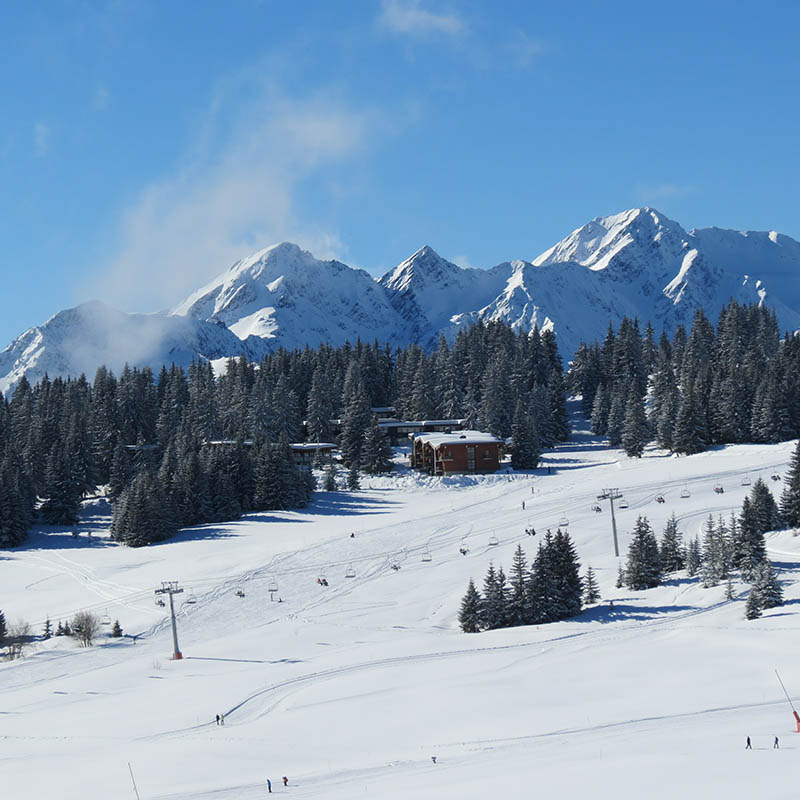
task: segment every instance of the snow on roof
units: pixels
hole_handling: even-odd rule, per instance
[[[424,444],[429,444],[435,450],[444,445],[459,444],[503,444],[502,440],[489,433],[477,431],[467,430],[454,433],[421,433],[412,435],[415,442],[420,441]]]
[[[395,408],[391,406],[387,406],[383,407],[371,407],[370,410],[376,413],[383,413],[394,412]]]
[[[293,450],[304,451],[314,451],[324,449],[334,449],[338,448],[338,445],[334,443],[322,442],[312,442],[308,443],[292,443],[288,446]]]

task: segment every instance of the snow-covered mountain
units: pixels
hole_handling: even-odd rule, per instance
[[[104,364],[117,373],[124,365],[159,368],[163,364],[175,363],[187,367],[193,358],[215,359],[235,355],[254,357],[260,355],[223,326],[168,314],[126,314],[98,301],[91,301],[56,314],[45,323],[26,332],[0,353],[0,392],[4,393],[15,386],[24,374],[33,383],[48,373],[49,377],[86,374],[91,381],[98,366]]]
[[[291,243],[277,244],[243,259],[165,314],[125,314],[95,302],[59,313],[44,325],[27,331],[0,354],[0,390],[9,391],[26,372],[32,380],[44,375],[91,374],[101,362],[117,369],[124,364],[188,363],[192,357],[213,359],[239,355],[257,359],[281,346],[289,349],[328,342],[337,345],[360,338],[402,346],[415,341],[429,348],[442,333],[452,339],[460,327],[478,320],[502,320],[518,330],[553,328],[563,355],[569,359],[580,341],[601,338],[610,320],[615,326],[625,315],[651,322],[656,330],[672,332],[677,324],[689,325],[698,306],[713,320],[731,297],[743,302],[764,302],[775,308],[782,329],[800,329],[800,243],[776,232],[743,232],[714,228],[688,231],[653,208],[638,208],[588,222],[531,261],[504,262],[490,269],[462,268],[446,260],[426,245],[379,279],[337,261],[322,261]]]

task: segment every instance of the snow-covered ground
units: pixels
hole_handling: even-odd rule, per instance
[[[129,761],[142,799],[263,798],[269,776],[275,793],[304,798],[522,798],[546,793],[561,798],[794,797],[800,737],[773,670],[778,667],[792,696],[800,698],[799,539],[786,532],[769,536],[768,546],[783,578],[787,604],[750,623],[743,620],[743,584],[734,602],[724,601],[724,586],[706,589],[682,576],[644,593],[616,589],[609,512],[590,509],[602,488],[619,487],[630,506],[617,514],[623,552],[637,514],[647,514],[658,534],[674,510],[687,537],[696,535],[708,513],[730,515],[749,490],[741,481],[768,475],[785,470],[794,445],[728,447],[688,458],[670,458],[656,451],[635,462],[584,434],[549,455],[535,474],[435,480],[403,472],[366,481],[360,493],[318,493],[310,509],[250,516],[236,523],[198,527],[157,546],[136,550],[113,546],[107,539],[108,509],[102,500],[89,502],[78,540],[67,531],[38,530],[25,548],[0,554],[0,604],[10,622],[66,619],[80,608],[107,614],[139,639],[110,640],[86,651],[58,637],[18,662],[0,664],[0,783],[7,798],[134,798]],[[565,516],[583,563],[595,568],[605,601],[570,622],[468,635],[458,631],[457,608],[470,576],[481,582],[490,559],[507,569],[518,542],[532,555],[535,544],[524,528],[555,529]],[[154,604],[153,588],[177,579],[198,602],[181,604],[178,622],[183,661],[171,662],[171,631],[163,609]],[[212,720],[224,711],[224,728]],[[749,734],[755,750],[743,752]]]

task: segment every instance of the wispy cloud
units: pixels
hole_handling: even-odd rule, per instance
[[[435,34],[441,34],[451,36],[456,36],[466,32],[467,27],[462,18],[453,11],[447,12],[442,11],[438,12],[423,7],[421,0],[382,0],[379,21],[380,26],[394,33],[414,37],[423,37]]]
[[[51,130],[47,125],[41,122],[37,122],[34,126],[33,137],[33,143],[34,155],[38,158],[45,157],[49,151]]]
[[[542,55],[547,52],[547,46],[543,40],[536,38],[521,30],[517,30],[509,42],[508,48],[514,60],[519,67],[526,68],[530,66]]]
[[[640,200],[646,202],[682,197],[693,193],[698,190],[695,185],[666,182],[658,184],[646,186],[642,185],[638,186],[636,192]]]
[[[299,99],[289,99],[273,86],[252,86],[252,81],[245,87],[231,83],[219,89],[182,165],[171,174],[144,187],[136,200],[123,215],[118,252],[92,288],[111,301],[145,309],[174,303],[254,249],[283,240],[291,240],[313,251],[319,257],[341,257],[343,248],[337,232],[301,221],[296,198],[304,184],[326,169],[364,154],[384,125],[378,112],[353,107],[324,93]],[[250,98],[242,107],[242,94]]]

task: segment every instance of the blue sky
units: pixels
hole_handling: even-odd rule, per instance
[[[96,296],[131,312],[168,307],[250,251],[286,239],[380,274],[425,243],[463,265],[488,266],[512,258],[532,258],[588,219],[640,205],[653,205],[688,228],[708,226],[780,231],[800,239],[800,104],[799,5],[792,2],[591,2],[553,3],[414,0],[168,2],[60,0],[39,4],[8,0],[0,11],[0,229],[4,296],[0,345],[61,309]]]

